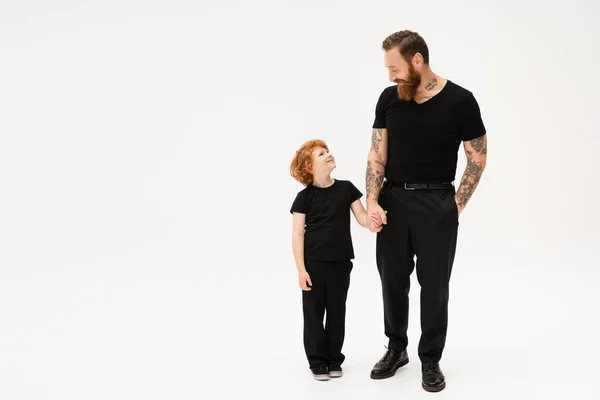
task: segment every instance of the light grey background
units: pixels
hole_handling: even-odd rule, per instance
[[[459,244],[452,279],[448,343],[442,363],[449,387],[437,396],[448,399],[594,398],[598,330],[598,207],[599,85],[597,77],[600,6],[595,1],[344,1],[66,1],[2,1],[0,13],[0,399],[217,399],[259,394],[267,398],[424,399],[416,350],[419,335],[418,282],[413,281],[409,343],[410,364],[393,378],[378,383],[369,379],[368,372],[385,350],[381,294],[374,256],[375,235],[352,223],[356,256],[348,302],[345,377],[326,383],[312,381],[303,353],[301,306],[291,248],[291,202],[302,186],[289,177],[289,164],[297,146],[314,137],[326,140],[338,162],[333,177],[352,180],[364,193],[364,174],[376,99],[388,83],[380,43],[389,33],[406,28],[420,32],[430,47],[432,70],[475,93],[488,131],[489,160],[481,184],[460,219]],[[457,181],[465,167],[461,152]]]

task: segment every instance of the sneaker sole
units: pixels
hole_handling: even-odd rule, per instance
[[[404,366],[409,363],[409,358],[407,357],[404,361],[400,362],[394,369],[386,374],[373,375],[375,374],[371,373],[370,377],[373,379],[383,379],[388,378],[394,376],[397,371],[400,367]]]
[[[326,381],[330,379],[330,376],[328,375],[317,375],[313,374],[314,379],[318,381]]]
[[[446,386],[446,382],[444,382],[444,383],[438,386],[431,386],[425,385],[423,382],[422,385],[423,389],[428,392],[439,392],[443,390]]]
[[[329,374],[331,378],[338,378],[343,376],[343,372],[341,371],[333,371],[335,372],[330,372]]]

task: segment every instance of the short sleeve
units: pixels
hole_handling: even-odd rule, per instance
[[[486,133],[484,124],[482,120],[479,106],[474,96],[471,94],[459,105],[459,125],[460,129],[459,133],[461,141],[469,141],[482,136]]]
[[[290,210],[290,214],[295,212],[299,213],[306,214],[307,210],[306,202],[306,198],[305,191],[300,191],[297,195],[294,201]]]
[[[358,190],[352,183],[353,182],[349,182],[349,192],[350,204],[359,199],[363,196],[363,193]]]
[[[386,102],[387,95],[385,89],[381,94],[377,102],[375,110],[375,117],[374,122],[372,128],[375,129],[381,129],[386,128],[386,119],[385,112],[387,100]]]

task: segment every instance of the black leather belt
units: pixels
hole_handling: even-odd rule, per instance
[[[398,186],[402,187],[406,190],[445,190],[453,187],[453,184],[450,182],[428,183],[408,183],[406,182],[402,183],[398,183],[386,180],[386,182],[392,186]]]

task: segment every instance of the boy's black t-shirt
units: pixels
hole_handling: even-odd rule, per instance
[[[350,205],[364,195],[349,181],[335,179],[332,185],[326,188],[320,188],[310,185],[298,193],[289,213],[295,212],[305,214],[304,257],[307,259],[329,261],[354,259],[354,254],[350,226]]]
[[[385,177],[395,182],[404,183],[452,182],[455,178],[460,141],[469,141],[482,136],[486,133],[477,101],[471,92],[448,80],[440,92],[429,100],[419,104],[413,100],[405,101],[398,98],[397,85],[388,87],[382,93],[377,103],[373,128],[388,128],[388,152]]]

